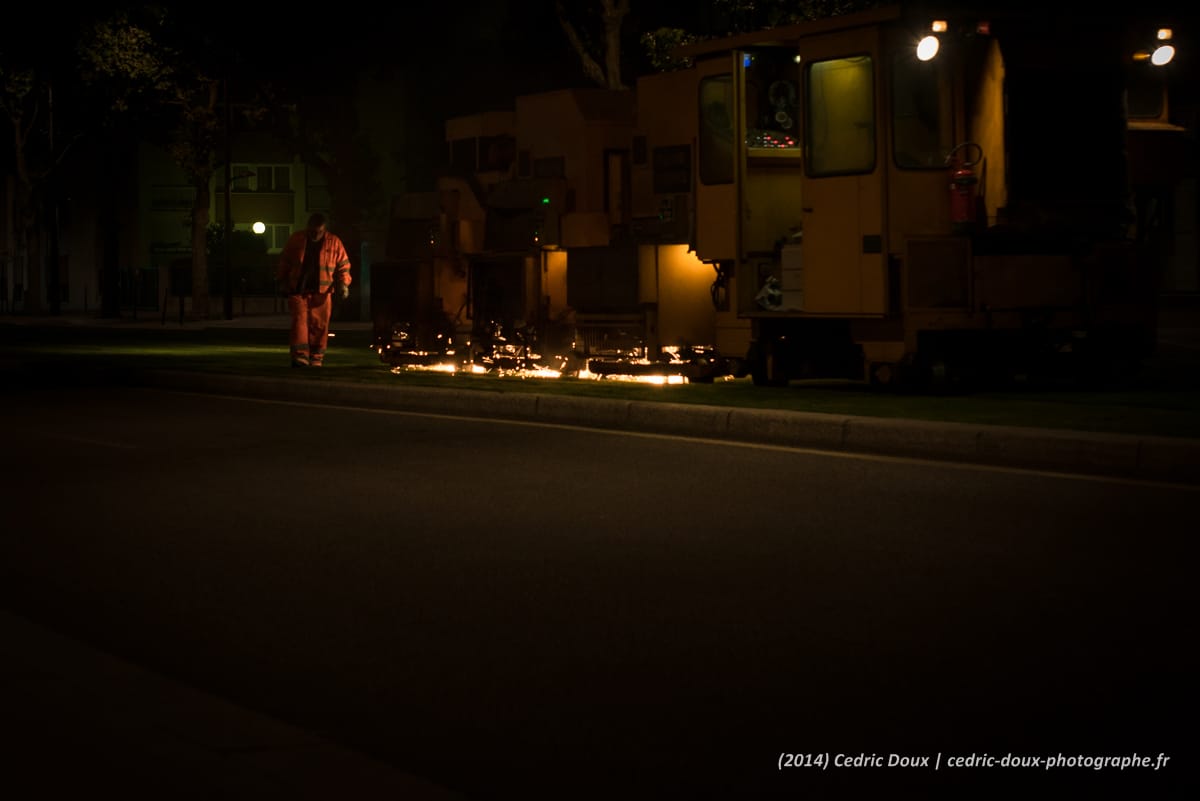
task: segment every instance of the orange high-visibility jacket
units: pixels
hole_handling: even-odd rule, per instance
[[[336,235],[326,232],[322,242],[319,259],[318,282],[318,293],[327,294],[333,291],[334,282],[337,281],[347,286],[351,285],[350,260],[342,242]],[[277,276],[289,293],[295,293],[303,272],[303,260],[308,239],[307,229],[293,233],[282,250],[277,271]]]

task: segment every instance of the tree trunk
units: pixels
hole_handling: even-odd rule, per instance
[[[47,186],[47,195],[45,212],[47,244],[47,291],[50,315],[61,314],[62,284],[58,218],[59,214],[56,182],[57,178],[52,176]]]
[[[43,290],[42,274],[44,268],[42,255],[40,222],[37,210],[37,201],[32,191],[26,186],[21,194],[24,209],[20,216],[20,238],[19,247],[23,245],[25,260],[25,277],[22,306],[24,312],[40,313],[43,308],[42,302]]]
[[[120,302],[120,230],[115,211],[107,208],[113,204],[104,204],[106,210],[102,214],[101,249],[100,286],[101,304],[101,314],[103,318],[113,319],[121,317]]]
[[[209,315],[209,288],[207,264],[207,232],[209,221],[209,211],[210,193],[207,180],[202,183],[197,181],[195,185],[195,200],[193,209],[192,234],[192,295],[191,318],[198,320],[207,320]]]
[[[623,20],[629,10],[628,0],[623,0],[615,5],[609,0],[604,3],[605,51],[605,73],[607,80],[607,89],[625,89],[621,74],[621,28]]]
[[[609,89],[626,89],[621,77],[621,45],[620,38],[622,22],[629,11],[629,0],[601,0],[603,35],[602,53],[600,55],[605,62],[602,68],[585,45],[568,17],[561,0],[556,3],[556,11],[560,25],[572,47],[579,57],[585,74],[600,86]]]
[[[120,219],[116,204],[111,202],[101,202],[99,216],[100,284],[99,291],[100,297],[101,317],[109,319],[119,318],[121,314],[120,283]],[[106,158],[99,173],[103,186],[114,187],[121,185],[124,160],[119,158]],[[107,135],[109,152],[118,152],[119,134],[110,131]]]
[[[42,242],[39,228],[36,224],[28,230],[26,236],[28,247],[27,276],[28,282],[25,293],[24,311],[39,313],[43,311],[43,276],[44,264]]]

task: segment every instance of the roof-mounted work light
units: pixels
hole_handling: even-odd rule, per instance
[[[1135,52],[1133,56],[1135,61],[1148,61],[1155,66],[1163,66],[1171,62],[1175,55],[1175,48],[1172,43],[1173,31],[1169,28],[1161,28],[1155,33],[1157,42],[1152,48]]]
[[[934,58],[937,54],[940,48],[940,40],[936,34],[941,33],[945,33],[948,29],[948,23],[944,20],[934,20],[930,26],[931,33],[926,35],[918,42],[917,49],[917,56],[920,61],[928,61]]]
[[[1170,62],[1173,58],[1175,54],[1175,49],[1171,42],[1173,35],[1173,31],[1169,28],[1162,28],[1157,31],[1156,38],[1159,43],[1154,49],[1151,55],[1150,62],[1156,66],[1162,66]]]

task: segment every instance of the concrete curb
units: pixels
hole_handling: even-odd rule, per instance
[[[161,388],[415,412],[473,416],[702,437],[752,443],[950,461],[1200,485],[1200,439],[1111,434],[756,409],[599,399],[584,397],[372,385],[353,383],[151,370],[136,377],[141,384]]]

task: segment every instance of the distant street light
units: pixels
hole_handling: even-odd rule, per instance
[[[252,229],[254,233],[260,235],[264,233],[266,229],[266,227],[264,223],[260,221],[257,221],[253,223]]]

